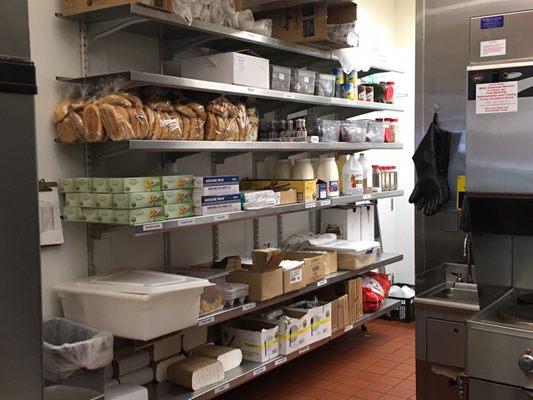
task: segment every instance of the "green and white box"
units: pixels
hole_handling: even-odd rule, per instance
[[[77,192],[74,178],[61,178],[59,182],[59,191],[62,193],[70,193]]]
[[[105,208],[109,209],[113,208],[113,194],[109,193],[96,193],[95,195],[94,193],[95,199],[95,206],[100,209],[105,209]]]
[[[75,207],[81,207],[81,194],[79,193],[66,193],[65,198],[65,202],[66,206]]]
[[[129,210],[115,210],[115,221],[120,224],[138,224],[154,222],[163,221],[165,218],[164,211],[164,207],[152,207],[148,208],[145,208]]]
[[[94,193],[110,193],[111,191],[110,186],[109,188],[108,178],[93,178],[93,185],[92,183]]]
[[[81,207],[75,207],[67,206],[63,208],[63,219],[66,221],[75,221],[77,222],[86,220],[82,217]]]
[[[96,207],[95,198],[95,194],[93,193],[80,193],[80,206],[84,208],[94,208]]]
[[[162,189],[165,190],[193,189],[194,177],[191,175],[175,175],[173,176],[162,176]]]
[[[189,203],[187,204],[172,204],[164,206],[165,214],[165,219],[176,219],[181,218],[190,217],[194,216],[194,209],[193,204]]]
[[[112,193],[133,193],[146,192],[161,191],[161,177],[132,177],[130,178],[109,178],[108,183],[111,189]]]
[[[92,192],[92,178],[75,178],[75,186],[77,191],[80,192]]]
[[[81,211],[82,218],[84,218],[85,222],[92,223],[97,223],[99,222],[98,217],[98,209],[94,208],[82,208]]]
[[[186,189],[184,190],[173,190],[163,191],[163,200],[165,205],[178,204],[185,204],[192,203],[192,189]]]
[[[114,210],[112,209],[98,209],[97,216],[99,222],[101,223],[110,224],[114,224],[115,222]]]
[[[142,193],[136,193],[114,194],[113,197],[113,208],[120,209],[131,209],[151,207],[159,206],[163,205],[163,192],[144,192]]]

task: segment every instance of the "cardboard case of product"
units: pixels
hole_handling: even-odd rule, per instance
[[[84,0],[62,0],[62,7],[61,12],[63,16],[65,16],[82,13],[129,4],[139,4],[144,6],[148,6],[160,9],[165,11],[172,12],[173,8],[172,0],[90,0],[92,1]]]
[[[289,293],[303,288],[307,285],[305,279],[305,264],[302,260],[302,264],[300,266],[289,269],[283,269],[283,281],[284,293]]]
[[[227,53],[222,53],[182,60],[181,64],[182,72],[182,77],[187,78],[198,79],[245,86],[268,89],[270,85],[269,64],[269,60],[236,52],[231,52]]]
[[[198,390],[206,386],[222,381],[224,378],[224,373],[222,364],[219,361],[209,358],[194,355],[170,365],[167,370],[168,380],[173,383],[180,385],[193,390]]]
[[[239,349],[211,344],[207,344],[194,349],[193,354],[205,357],[214,359],[222,363],[225,372],[226,372],[240,366],[242,359],[242,351]]]
[[[311,180],[241,180],[241,190],[272,190],[277,191],[282,187],[284,190],[291,189],[296,191],[297,201],[298,203],[315,201],[317,197],[316,190],[316,180]]]
[[[273,270],[262,272],[251,271],[244,269],[233,270],[228,276],[227,281],[230,282],[249,284],[249,298],[254,301],[264,301],[278,296],[283,294],[283,271],[280,267]]]
[[[289,252],[284,254],[284,259],[291,260],[299,260],[304,261],[304,279],[305,285],[307,285],[324,278],[326,269],[326,252]]]
[[[241,349],[243,358],[244,359],[256,362],[264,362],[279,356],[279,346],[278,337],[279,329],[277,325],[271,323],[255,321],[235,320],[228,323],[222,327],[222,345]]]
[[[310,332],[310,344],[331,336],[332,332],[331,307],[331,302],[319,302],[319,306],[308,309],[300,308],[298,303],[293,304],[283,308],[284,312],[289,312],[293,315],[298,315],[301,317],[307,316],[311,327]]]
[[[264,248],[262,249],[257,249],[252,251],[252,270],[254,271],[261,272],[267,270],[271,270],[278,267],[280,261],[279,257],[273,257],[281,255],[281,250],[278,248]],[[272,262],[273,263],[277,262],[277,265],[268,265]]]

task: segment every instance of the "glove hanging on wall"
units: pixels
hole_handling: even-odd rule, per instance
[[[417,149],[413,157],[418,179],[414,189],[409,199],[409,202],[416,205],[417,210],[421,211],[427,216],[433,216],[450,198],[450,191],[447,178],[450,153],[450,143],[451,133],[440,129],[438,125],[438,116],[435,112],[433,120],[425,135]]]

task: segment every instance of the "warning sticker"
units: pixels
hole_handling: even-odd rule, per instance
[[[502,39],[500,40],[496,40],[484,41],[480,43],[480,57],[486,57],[501,56],[506,54],[506,39]]]
[[[480,84],[476,85],[476,114],[502,113],[517,112],[518,110],[518,81],[512,81],[510,82]]]

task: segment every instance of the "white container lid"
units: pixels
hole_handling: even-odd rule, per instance
[[[150,295],[202,287],[212,286],[209,280],[191,277],[145,270],[127,270],[104,275],[100,275],[61,284],[56,286],[57,290],[69,292],[87,291],[100,291]]]
[[[367,253],[369,254],[380,248],[379,242],[369,241],[361,241],[357,242],[344,240],[338,240],[317,246],[313,246],[313,249],[327,250],[348,251],[352,251],[360,254]]]

